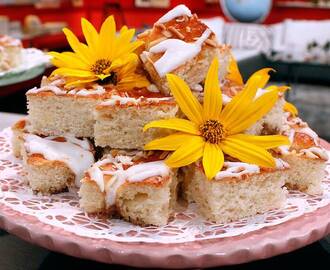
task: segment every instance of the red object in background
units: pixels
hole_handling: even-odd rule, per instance
[[[137,8],[135,5],[135,0],[85,0],[82,7],[73,7],[70,0],[62,0],[61,8],[54,8],[36,9],[33,5],[9,6],[0,5],[0,15],[6,15],[12,20],[19,20],[23,23],[25,15],[34,14],[39,16],[42,22],[61,21],[66,21],[69,28],[73,30],[79,37],[82,37],[80,22],[80,18],[84,17],[91,21],[98,29],[106,16],[113,14],[116,20],[118,29],[125,24],[130,27],[141,28],[151,25],[169,9],[160,8]],[[273,8],[265,22],[267,24],[279,22],[287,18],[298,19],[330,19],[330,9],[322,8],[309,8],[281,7],[276,4],[291,1],[277,0],[273,0]],[[217,1],[214,3],[209,3],[205,0],[194,1],[184,0],[170,0],[170,9],[179,4],[184,4],[201,17],[224,16]],[[44,49],[54,49],[66,47],[67,43],[63,34],[50,35],[38,37],[32,39],[24,42],[24,46],[32,46]],[[304,2],[311,2],[306,0]]]

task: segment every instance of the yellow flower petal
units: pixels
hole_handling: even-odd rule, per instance
[[[175,168],[185,166],[190,164],[196,161],[200,158],[202,157],[205,143],[202,137],[198,136],[193,136],[188,140],[187,140],[185,144],[180,147],[170,156],[165,161],[165,162],[169,167],[173,167]]]
[[[245,104],[246,108],[243,110],[240,109],[233,113],[231,118],[226,121],[225,127],[229,132],[231,134],[239,133],[247,129],[260,119],[271,110],[274,106],[278,99],[278,93],[275,91],[269,91],[264,94],[257,99],[252,103],[248,105]]]
[[[97,77],[87,78],[84,79],[71,77],[69,81],[65,84],[65,86],[70,88],[71,87],[83,85],[87,83],[89,83],[97,80],[98,79]]]
[[[184,133],[177,132],[177,133],[169,135],[163,138],[157,139],[154,140],[148,143],[144,146],[144,150],[157,150],[172,151],[176,150],[183,145],[191,138],[197,135],[193,135]]]
[[[119,91],[123,91],[135,88],[141,88],[146,87],[150,85],[150,83],[146,78],[146,77],[142,75],[137,75],[135,74],[131,76],[126,76],[117,83],[116,87]]]
[[[81,25],[84,36],[88,45],[91,49],[91,50],[96,51],[98,46],[99,40],[99,36],[96,30],[92,24],[87,20],[84,18],[82,18],[81,21]]]
[[[244,84],[243,79],[240,72],[236,61],[234,57],[231,55],[229,64],[228,73],[225,78],[237,84],[242,85]]]
[[[90,71],[84,70],[73,69],[71,68],[61,67],[63,68],[59,68],[53,71],[52,74],[55,75],[55,74],[64,76],[81,77],[91,77],[95,75]]]
[[[116,86],[119,90],[127,90],[135,88],[141,88],[146,87],[150,85],[150,83],[146,78],[146,77],[142,75],[138,75],[134,74],[134,75],[125,77],[118,82]]]
[[[298,114],[298,110],[292,103],[286,102],[285,101],[284,108],[283,107],[284,111],[289,112],[293,115],[292,116],[296,117]]]
[[[238,139],[234,137],[228,137],[223,141],[221,142],[220,146],[224,153],[230,156],[238,159],[243,162],[251,164],[255,164],[264,167],[268,168],[272,168],[276,166],[275,160],[270,153],[266,150],[260,147],[244,141]]]
[[[115,53],[114,51],[114,57],[119,58],[123,56],[125,54],[131,53],[133,52],[145,42],[141,41],[137,41],[131,42],[132,38],[133,39],[135,32],[135,30],[134,29],[130,29],[120,33],[120,36],[117,38],[116,43],[118,49]]]
[[[271,91],[275,90],[276,91],[284,93],[285,91],[290,90],[290,87],[288,86],[282,85],[284,86],[270,85],[272,86],[268,86],[266,89],[266,90]]]
[[[192,122],[184,119],[174,118],[170,119],[165,119],[153,121],[149,123],[144,126],[143,131],[145,131],[151,128],[165,128],[180,131],[185,132],[190,134],[199,135],[199,133],[198,126]]]
[[[78,39],[73,33],[72,31],[66,28],[64,28],[63,31],[66,36],[68,42],[70,46],[77,55],[82,60],[87,64],[92,64],[90,58],[88,58],[85,52],[87,50],[83,49],[87,47],[82,46],[82,45]]]
[[[197,99],[192,93],[188,86],[182,79],[175,75],[171,74],[166,75],[169,86],[174,97],[182,112],[193,122],[199,125],[203,123],[203,109],[201,105]]]
[[[290,145],[290,141],[289,141],[288,137],[280,135],[269,135],[257,136],[245,134],[238,134],[230,136],[230,138],[240,140],[257,146],[266,149],[270,149],[285,145]]]
[[[113,16],[109,16],[102,24],[99,36],[98,57],[99,58],[105,58],[111,60],[113,60],[115,43],[116,25]]]
[[[53,57],[52,62],[54,59],[59,60],[63,63],[61,64],[64,65],[69,68],[84,69],[89,69],[89,66],[73,53],[69,52],[66,53],[50,52],[48,54]]]
[[[140,61],[137,55],[133,53],[131,53],[126,56],[122,58],[117,59],[112,62],[110,70],[118,69],[115,71],[119,74],[118,75],[122,77],[127,76],[127,74],[134,73],[140,62]]]
[[[205,174],[208,179],[212,179],[221,169],[223,165],[224,161],[224,156],[222,151],[219,145],[207,143],[206,141],[204,148],[203,159],[203,166]]]
[[[120,31],[120,35],[124,34],[127,30],[128,32],[128,27],[125,25],[121,27]]]
[[[270,68],[264,68],[255,72],[248,80],[246,84],[247,89],[248,88],[255,89],[255,91],[259,88],[264,88],[268,82],[270,78],[269,72],[272,71],[274,72],[274,69]],[[252,96],[253,97],[255,96],[255,92]]]
[[[203,104],[204,114],[204,120],[214,119],[215,120],[219,119],[220,114],[222,109],[222,98],[221,91],[219,86],[218,69],[219,64],[217,58],[214,58],[208,71],[207,74],[205,81],[204,92],[204,100]]]

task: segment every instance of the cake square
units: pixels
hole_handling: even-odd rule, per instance
[[[276,159],[277,168],[273,169],[260,168],[259,166],[240,162],[236,162],[225,161],[222,170],[212,180],[208,180],[204,173],[201,163],[198,162],[189,166],[183,170],[184,174],[183,188],[188,202],[196,202],[199,212],[206,218],[211,221],[218,223],[224,223],[234,221],[268,211],[276,208],[280,208],[285,204],[287,190],[283,188],[286,177],[286,172],[290,166],[280,159]]]
[[[230,57],[230,47],[225,45],[218,44],[215,34],[198,18],[196,14],[192,15],[189,9],[183,5],[179,5],[167,13],[156,22],[152,28],[138,35],[138,39],[144,41],[144,49],[140,55],[144,68],[148,73],[152,81],[162,93],[169,95],[170,91],[165,76],[168,73],[176,74],[186,81],[190,88],[199,91],[201,87],[200,83],[203,83],[209,66],[216,56],[219,60],[220,65],[219,74],[219,78],[223,79],[227,73],[227,69]]]
[[[290,139],[292,143],[290,147],[280,147],[277,151],[281,156],[281,158],[290,164],[290,169],[286,181],[286,185],[291,189],[295,189],[308,194],[313,195],[322,194],[322,181],[325,177],[325,173],[326,161],[329,159],[326,151],[320,144],[319,136],[304,122],[298,117],[294,117],[288,116],[287,123],[287,129],[285,133]]]
[[[152,120],[174,118],[178,111],[178,108],[173,98],[159,93],[154,93],[145,88],[141,88],[126,92],[118,91],[113,91],[109,99],[97,105],[94,114],[96,122],[95,125],[95,143],[97,146],[124,149],[138,149],[142,150],[144,145],[152,139],[166,135],[169,131],[161,130],[154,130],[143,132],[143,126]]]
[[[9,36],[4,35],[0,35],[0,72],[2,71],[6,71],[12,68],[14,68],[18,66],[22,63],[22,49],[23,49],[21,41],[18,39],[13,38]]]
[[[71,134],[76,137],[88,137],[92,138],[94,135],[94,120],[93,113],[94,107],[106,97],[107,93],[105,88],[97,84],[92,84],[85,88],[87,89],[75,88],[70,90],[64,88],[65,80],[59,77],[48,78],[44,77],[40,88],[33,88],[27,92],[28,113],[28,117],[31,124],[31,132],[45,136]]]
[[[86,213],[105,214],[112,216],[119,215],[126,220],[135,224],[142,225],[163,225],[167,224],[169,218],[176,200],[177,177],[175,169],[173,170],[166,166],[162,158],[164,158],[162,153],[151,153],[132,151],[123,153],[112,151],[112,154],[103,157],[103,159],[94,164],[86,173],[82,181],[82,185],[79,191],[80,201],[80,205]]]
[[[27,133],[23,133],[16,139],[21,141],[21,154],[23,158],[23,168],[26,173],[26,179],[32,190],[37,193],[48,194],[52,194],[66,191],[69,187],[80,186],[80,181],[83,176],[84,171],[88,169],[94,162],[94,150],[90,142],[86,139],[79,139],[72,136],[58,136],[44,137]]]

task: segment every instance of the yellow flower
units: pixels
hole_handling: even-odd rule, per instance
[[[202,158],[203,168],[208,179],[212,179],[222,168],[224,161],[224,153],[245,162],[265,167],[275,167],[275,160],[267,149],[289,144],[288,138],[280,135],[262,136],[247,135],[242,133],[271,109],[277,100],[277,91],[270,91],[255,99],[257,89],[264,87],[269,78],[268,73],[270,69],[263,69],[253,74],[246,84],[245,88],[238,94],[222,109],[222,96],[218,78],[218,60],[214,59],[208,71],[205,82],[203,107],[183,80],[172,74],[167,74],[167,79],[174,98],[182,111],[188,119],[181,119],[177,118],[153,121],[144,126],[144,130],[151,128],[165,128],[179,131],[166,137],[154,140],[145,145],[145,150],[155,150],[174,151],[165,162],[169,167],[181,167],[192,163]]]
[[[236,61],[232,55],[231,55],[228,69],[228,73],[225,78],[237,84],[242,85],[244,84],[243,80]],[[296,107],[291,103],[287,102],[285,102],[283,109],[284,111],[289,112],[295,117],[298,115],[298,111]],[[272,90],[280,92],[284,92],[290,89],[290,87],[286,86],[277,86],[273,85],[268,87],[267,86],[266,90],[273,91]]]
[[[99,34],[90,22],[83,18],[81,22],[84,36],[87,44],[81,43],[75,35],[68,29],[64,27],[63,31],[73,52],[62,52],[64,53],[52,52],[48,53],[52,56],[52,63],[58,68],[51,74],[64,76],[67,80],[67,86],[71,86],[88,83],[95,81],[100,81],[101,83],[108,84],[118,85],[123,88],[143,87],[149,84],[148,80],[144,76],[134,73],[139,62],[138,56],[133,52],[144,43],[140,41],[132,41],[135,33],[135,29],[129,29],[125,26],[121,28],[119,35],[116,34],[116,26],[113,16],[109,16],[102,25]]]
[[[236,61],[234,57],[231,54],[228,69],[228,73],[225,78],[239,85],[243,85],[244,84],[243,79],[240,72]]]

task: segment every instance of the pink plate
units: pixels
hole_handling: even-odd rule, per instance
[[[0,203],[0,227],[13,234],[25,240],[51,250],[64,253],[72,256],[94,260],[106,263],[113,263],[141,267],[195,268],[202,267],[210,267],[248,262],[254,260],[261,259],[292,251],[318,240],[330,233],[330,204],[273,226],[269,226],[231,237],[225,237],[176,243],[148,243],[144,241],[119,242],[107,239],[86,237],[43,222],[35,216],[15,210],[4,203]],[[0,157],[0,180],[7,165]],[[1,153],[1,145],[8,143],[0,135],[0,155]],[[330,149],[330,143],[322,142],[326,148]]]

